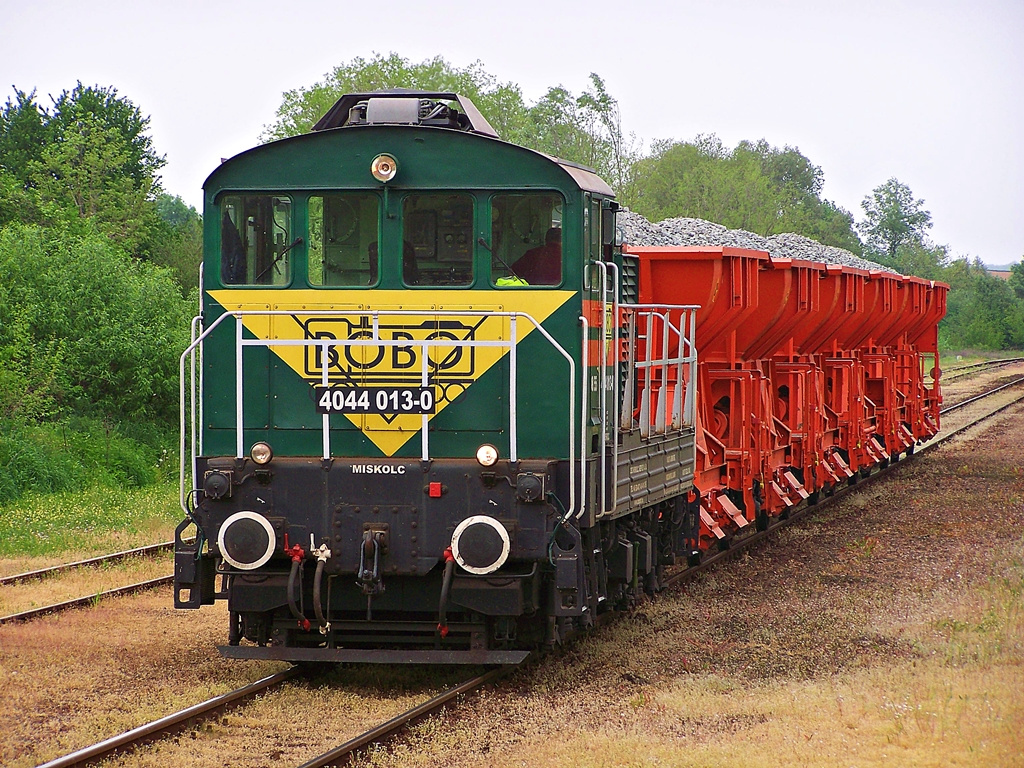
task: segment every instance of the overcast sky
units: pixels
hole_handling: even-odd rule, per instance
[[[958,255],[976,256],[993,265],[1024,258],[1024,0],[655,0],[566,2],[523,0],[507,3],[392,0],[377,2],[278,0],[146,2],[142,0],[0,0],[0,103],[14,94],[9,88],[38,89],[40,104],[76,84],[114,86],[150,117],[155,148],[168,159],[162,177],[165,189],[201,209],[201,185],[220,160],[255,145],[287,90],[309,86],[352,57],[394,52],[415,62],[440,55],[459,68],[478,60],[500,81],[518,83],[531,104],[556,84],[578,93],[587,87],[589,72],[598,72],[620,105],[624,129],[645,142],[715,133],[730,147],[744,139],[794,146],[825,172],[824,195],[861,218],[863,196],[893,176],[909,186],[933,216],[932,239]]]

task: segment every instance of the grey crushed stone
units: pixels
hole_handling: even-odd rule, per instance
[[[622,231],[624,244],[639,246],[725,246],[766,251],[774,258],[800,259],[830,264],[839,264],[861,269],[891,272],[895,271],[874,262],[862,258],[844,249],[822,244],[810,238],[792,233],[784,233],[766,237],[742,230],[731,230],[721,225],[700,219],[680,217],[667,219],[659,223],[652,223],[638,213],[624,209],[618,213],[618,226]]]

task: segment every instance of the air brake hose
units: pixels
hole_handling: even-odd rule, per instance
[[[439,605],[439,618],[437,628],[441,638],[447,637],[449,631],[447,623],[446,611],[452,582],[455,564],[455,559],[450,546],[444,553],[445,567]]]
[[[313,598],[314,610],[320,629],[321,633],[325,634],[330,630],[330,625],[327,621],[323,613],[321,598],[321,587],[323,572],[325,567],[326,559],[320,558],[318,561],[315,573],[313,589]]]
[[[298,621],[300,626],[303,630],[308,631],[311,625],[311,623],[303,614],[296,604],[294,596],[295,592],[295,584],[298,575],[301,584],[300,569],[302,565],[302,561],[304,554],[300,546],[296,545],[293,552],[289,552],[292,558],[292,562],[288,584],[287,596],[289,608],[294,618]]]

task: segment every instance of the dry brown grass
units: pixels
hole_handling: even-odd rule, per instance
[[[401,669],[393,670],[364,668],[338,669],[329,675],[285,687],[257,702],[234,711],[218,721],[179,737],[156,744],[112,762],[117,765],[165,768],[169,765],[187,765],[191,768],[219,768],[225,765],[254,768],[300,764],[420,703],[468,674],[460,670],[438,671]]]
[[[227,615],[223,608],[194,612],[174,611],[169,587],[137,596],[107,600],[94,607],[23,623],[0,626],[0,687],[3,691],[3,727],[0,731],[0,764],[11,767],[36,765],[251,681],[282,667],[278,664],[228,662],[219,658],[213,646],[224,641]]]
[[[95,595],[103,591],[170,575],[173,569],[173,558],[169,552],[158,556],[142,558],[132,558],[119,564],[82,568],[60,575],[51,576],[4,587],[0,591],[0,615],[7,615],[84,596]]]
[[[595,633],[558,659],[547,660],[465,707],[426,722],[401,744],[374,752],[368,763],[377,766],[487,765],[506,766],[1024,766],[1024,546],[1020,523],[1024,516],[1024,417],[1019,409],[989,426],[982,437],[943,448],[901,467],[895,476],[804,521],[756,551],[645,607],[632,620]]]

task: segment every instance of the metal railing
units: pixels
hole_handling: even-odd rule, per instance
[[[568,365],[567,412],[569,416],[568,445],[570,467],[577,467],[575,434],[576,424],[575,359],[529,314],[515,311],[457,310],[438,312],[415,310],[233,310],[224,313],[199,334],[201,318],[193,319],[191,344],[180,356],[180,501],[183,511],[189,516],[187,480],[190,474],[194,485],[197,457],[202,454],[202,352],[205,340],[228,318],[235,319],[235,449],[237,458],[244,458],[244,419],[243,396],[245,382],[243,352],[246,347],[298,347],[318,349],[321,356],[321,384],[329,387],[329,367],[326,363],[331,349],[370,347],[381,348],[419,348],[421,361],[420,386],[429,386],[431,378],[429,351],[436,348],[472,348],[495,347],[508,350],[509,362],[509,461],[518,461],[518,361],[519,323],[525,322],[542,335]],[[491,340],[436,338],[418,340],[405,338],[387,339],[380,336],[380,317],[421,317],[426,316],[493,318],[508,319],[509,340]],[[369,335],[354,339],[317,338],[313,339],[248,339],[243,336],[244,317],[294,317],[298,315],[303,317],[356,318],[364,317],[370,319]],[[421,414],[421,460],[430,460],[428,414]],[[330,459],[330,413],[322,414],[322,459]],[[570,506],[566,516],[576,513],[576,482],[570,483]],[[187,452],[190,448],[190,472],[186,467]],[[190,374],[186,379],[186,361],[190,366]]]
[[[635,390],[636,372],[643,371],[643,386],[639,394],[639,427],[642,437],[694,426],[697,380],[697,354],[695,344],[696,306],[686,305],[662,305],[622,304],[625,319],[628,356],[626,381],[619,426],[625,430],[632,429],[637,394]],[[667,408],[662,400],[671,385],[673,392],[672,408]],[[652,350],[652,342],[660,337],[660,355]],[[679,313],[678,325],[672,322],[672,313]],[[635,358],[638,348],[645,353],[642,359]],[[642,323],[644,327],[642,338],[637,327]],[[645,340],[642,347],[636,343],[641,339]],[[653,425],[651,417],[652,408],[654,413]],[[685,388],[685,401],[681,396]],[[657,381],[657,393],[654,386]]]
[[[597,269],[601,283],[600,295],[602,304],[600,377],[601,441],[600,471],[601,509],[597,516],[612,514],[617,508],[619,434],[638,428],[643,439],[694,427],[697,383],[697,354],[695,345],[696,305],[675,305],[619,303],[619,269],[615,263],[590,261],[588,267]],[[625,388],[620,397],[618,369],[612,379],[612,403],[621,408],[617,430],[606,428],[610,342],[617,369],[619,362],[626,362]],[[639,394],[639,425],[634,427],[634,413],[637,409],[635,388],[639,370],[642,374],[643,386]],[[581,316],[584,327],[584,373],[588,370],[589,326]],[[608,492],[608,432],[612,435],[611,495]],[[662,400],[670,384],[674,385],[671,410]],[[620,361],[619,351],[624,336],[627,346],[626,361]],[[660,350],[654,350],[651,345],[660,336]],[[591,288],[589,269],[586,274],[585,288]],[[584,415],[589,413],[588,404],[584,403]],[[583,391],[586,400],[586,372]],[[652,406],[655,415],[652,423]]]

